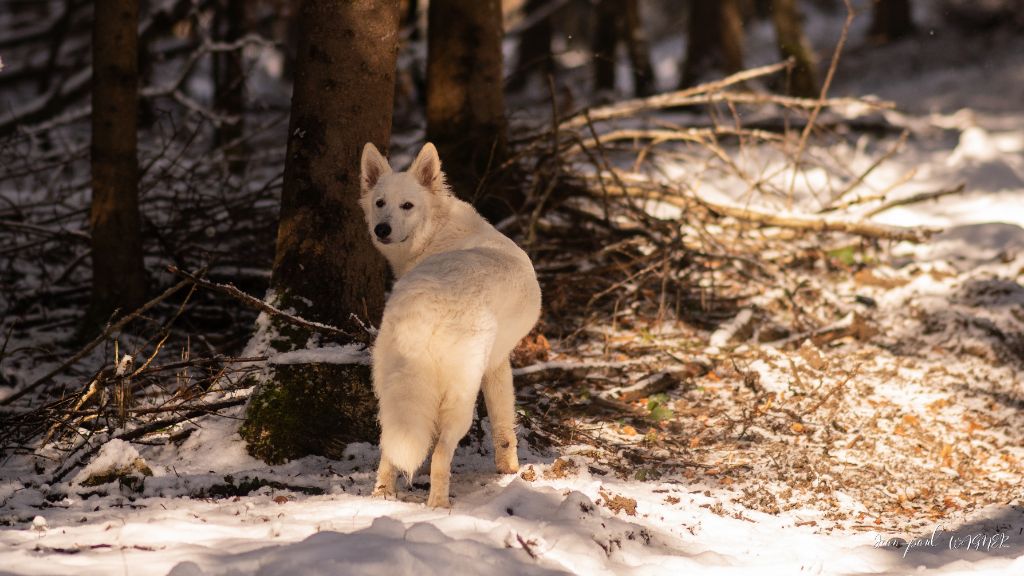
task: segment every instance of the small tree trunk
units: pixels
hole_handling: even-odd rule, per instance
[[[214,101],[215,109],[222,114],[236,118],[237,122],[231,123],[226,122],[218,126],[215,135],[215,146],[225,146],[241,137],[244,131],[245,81],[242,49],[226,52],[219,52],[214,55],[213,64],[214,88]],[[242,37],[246,16],[244,0],[221,0],[216,9],[213,27],[215,35],[226,44],[234,42]],[[239,172],[244,165],[244,151],[237,146],[225,150],[232,172]]]
[[[743,66],[743,51],[744,37],[742,17],[738,0],[724,0],[716,1],[692,0],[690,4],[690,17],[688,25],[688,38],[680,84],[681,89],[697,83],[705,73],[716,69],[728,74],[739,71]]]
[[[528,28],[522,32],[517,49],[517,55],[515,69],[509,81],[509,89],[517,90],[525,86],[530,77],[536,74],[546,76],[554,72],[554,61],[551,44],[553,30],[551,16],[549,15],[534,23]],[[535,16],[538,12],[546,8],[549,0],[527,0],[523,8],[524,18],[528,20]]]
[[[356,332],[361,328],[351,315],[377,325],[383,309],[386,274],[385,262],[372,246],[359,203],[361,147],[368,141],[385,149],[390,134],[398,40],[399,0],[304,0],[299,17],[299,37],[277,247],[271,281],[274,305],[292,309],[305,318]],[[376,406],[367,365],[310,363],[273,366],[272,374],[254,390],[241,431],[251,453],[272,463],[313,453],[337,458],[348,442],[377,440]],[[311,334],[278,324],[271,344],[278,352],[303,347]]]
[[[145,298],[146,282],[143,260],[138,200],[137,129],[138,101],[138,67],[137,44],[138,4],[135,0],[96,0],[95,5],[95,21],[93,29],[92,133],[91,158],[93,195],[90,210],[93,281],[91,303],[83,333],[96,332],[116,309],[127,312],[142,304]]]
[[[58,76],[57,70],[59,62],[61,50],[68,34],[74,14],[76,6],[73,0],[64,0],[63,12],[59,17],[54,27],[52,35],[49,39],[48,54],[44,73],[39,77],[38,94],[44,94],[49,90],[52,83]],[[42,3],[41,8],[46,12],[50,12],[49,3]]]
[[[402,28],[411,27],[411,32],[409,37],[409,41],[414,42],[419,40],[421,36],[420,27],[418,26],[419,14],[419,4],[418,0],[400,0],[400,5],[402,18],[401,25]]]
[[[617,14],[615,0],[599,0],[596,7],[594,32],[591,41],[591,54],[593,71],[594,91],[613,91],[615,87],[618,37],[618,19],[623,15]]]
[[[817,63],[815,55],[803,33],[801,17],[796,4],[796,0],[773,0],[773,21],[780,53],[783,58],[793,58],[796,62],[789,79],[789,93],[796,96],[814,98],[819,96]]]
[[[872,7],[872,19],[868,34],[870,39],[879,43],[885,43],[912,34],[915,28],[912,18],[912,13],[910,0],[873,0]]]
[[[632,67],[634,86],[634,94],[641,97],[651,95],[655,90],[655,76],[651,62],[649,43],[643,21],[638,0],[622,0],[624,13],[623,18],[622,35],[626,44]]]
[[[284,64],[282,72],[282,76],[288,80],[294,80],[297,56],[298,45],[301,34],[299,27],[299,18],[304,0],[284,0],[287,7],[287,12],[285,16],[287,19],[285,30],[284,55]]]
[[[431,0],[428,12],[427,111],[427,138],[437,146],[449,182],[459,197],[474,203],[485,216],[494,219],[507,211],[512,199],[483,184],[489,171],[501,164],[505,154],[506,140],[506,123],[504,106],[502,53],[501,46],[503,33],[501,4],[499,0]]]

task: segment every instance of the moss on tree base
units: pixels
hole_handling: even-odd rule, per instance
[[[370,366],[358,364],[291,364],[273,366],[269,377],[254,389],[240,433],[247,443],[248,453],[272,465],[308,455],[318,455],[338,459],[350,442],[377,442],[380,434],[376,419],[377,407],[372,390]]]

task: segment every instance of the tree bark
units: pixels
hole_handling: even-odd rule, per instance
[[[686,51],[680,82],[680,88],[693,87],[709,70],[718,70],[726,74],[738,72],[743,66],[743,51],[744,37],[742,17],[738,0],[707,1],[703,0],[691,0]]]
[[[819,89],[816,57],[803,32],[801,17],[796,4],[796,0],[773,0],[773,21],[780,53],[783,58],[794,58],[795,64],[789,79],[788,91],[791,95],[812,98],[819,97]]]
[[[506,145],[506,122],[504,106],[502,53],[501,46],[503,34],[501,4],[499,0],[431,0],[428,11],[427,104],[427,138],[437,146],[450,185],[459,197],[474,203],[485,216],[493,219],[508,211],[514,200],[496,186],[484,186],[488,173],[503,162]]]
[[[83,334],[95,333],[116,309],[126,314],[144,302],[146,290],[138,200],[137,130],[138,114],[138,60],[137,49],[138,3],[134,0],[96,0],[95,5],[95,22],[93,27],[92,138],[91,143],[92,195],[90,217],[93,279],[91,302],[83,327]]]
[[[872,7],[872,19],[868,34],[870,39],[879,43],[886,43],[912,34],[915,29],[912,17],[912,13],[910,0],[873,0]]]
[[[390,135],[398,40],[399,0],[303,0],[299,20],[299,36],[277,246],[271,281],[273,305],[293,310],[304,318],[353,331],[360,330],[359,320],[377,325],[383,309],[386,272],[384,260],[372,246],[358,201],[360,193],[360,153],[367,140],[384,150]],[[309,454],[338,457],[348,442],[377,440],[376,409],[368,365],[311,363],[273,366],[271,375],[254,390],[241,432],[253,454],[273,463]],[[273,325],[271,346],[279,352],[304,347],[311,334],[289,326]]]

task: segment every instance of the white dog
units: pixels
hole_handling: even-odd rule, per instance
[[[497,471],[514,474],[518,467],[510,352],[535,324],[540,314],[541,293],[532,264],[526,253],[482,218],[471,205],[454,197],[447,187],[435,146],[427,142],[407,172],[395,173],[371,142],[365,145],[361,161],[361,203],[374,243],[388,261],[398,279],[387,302],[373,352],[373,381],[380,408],[381,455],[374,495],[395,496],[396,472],[403,471],[410,479],[433,445],[428,506],[449,507],[450,465],[457,443],[470,429],[476,398],[482,387],[492,430]]]

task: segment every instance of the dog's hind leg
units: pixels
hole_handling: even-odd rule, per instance
[[[377,477],[372,495],[376,497],[382,497],[387,498],[396,496],[396,490],[395,486],[397,473],[396,469],[387,458],[382,455],[380,461],[377,473]]]
[[[515,401],[511,369],[509,361],[505,359],[486,373],[483,379],[482,387],[491,427],[496,468],[499,473],[514,473],[518,470],[517,441],[515,430]]]
[[[447,397],[442,403],[439,420],[440,426],[439,434],[432,454],[430,475],[431,485],[427,506],[449,508],[449,488],[451,465],[455,450],[460,440],[468,431],[472,423],[477,388],[471,390],[462,390],[456,397]]]

